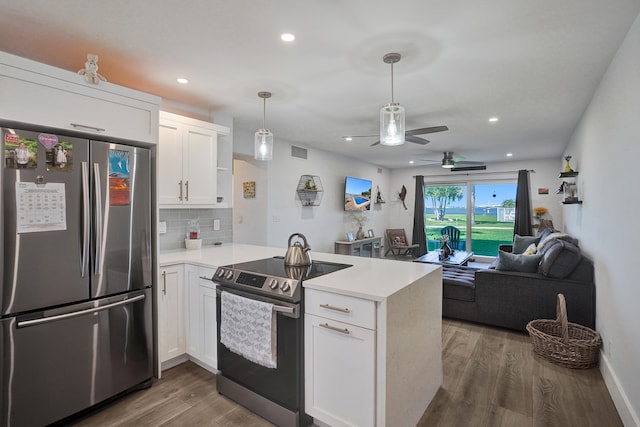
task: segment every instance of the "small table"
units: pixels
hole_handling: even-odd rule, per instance
[[[348,241],[336,241],[334,247],[334,252],[337,254],[361,256],[379,258],[381,253],[381,237],[374,237],[370,238],[366,238],[350,242]]]
[[[439,259],[439,252],[436,250],[428,253],[420,257],[415,259],[414,262],[430,263],[437,264],[456,265],[465,266],[473,255],[473,252],[467,252],[458,250],[456,251],[446,259],[442,260]]]

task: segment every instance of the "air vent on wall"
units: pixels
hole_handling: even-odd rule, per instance
[[[300,147],[299,147],[292,145],[291,148],[291,156],[303,159],[307,159],[307,149]]]

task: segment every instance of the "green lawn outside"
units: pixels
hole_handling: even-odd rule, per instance
[[[500,244],[510,244],[513,239],[513,222],[498,222],[494,216],[475,216],[475,222],[472,226],[473,231],[472,252],[477,255],[496,256],[498,252],[498,248]],[[461,230],[461,240],[466,240],[466,216],[462,214],[452,214],[446,215],[444,220],[440,221],[436,221],[433,215],[425,215],[425,230],[429,243],[428,250],[433,250],[439,246],[439,238],[441,234],[441,229],[446,226],[451,225]]]

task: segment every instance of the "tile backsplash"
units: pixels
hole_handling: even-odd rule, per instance
[[[216,242],[231,243],[233,238],[232,231],[232,208],[222,208],[220,209],[160,209],[159,214],[159,220],[166,222],[167,230],[166,234],[160,234],[159,241],[161,251],[166,250],[185,249],[185,245],[184,241],[187,231],[189,220],[198,220],[200,228],[200,234],[203,246],[212,245]],[[220,220],[220,230],[214,231],[214,220]]]

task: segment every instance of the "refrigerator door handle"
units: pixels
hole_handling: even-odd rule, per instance
[[[81,272],[81,276],[84,277],[88,274],[89,252],[90,238],[90,208],[89,185],[88,163],[83,161],[81,165],[82,175],[82,184],[83,210],[82,214],[83,218],[82,227],[82,249]]]
[[[102,205],[101,182],[100,167],[98,163],[94,163],[95,200],[95,234],[96,238],[95,249],[95,256],[94,275],[101,275],[103,266],[102,246],[103,242],[103,216]]]
[[[43,318],[21,321],[17,323],[17,328],[33,326],[56,321],[99,312],[121,306],[131,304],[146,298],[144,294],[140,294],[140,295],[103,306],[99,307],[82,310],[77,311]]]

